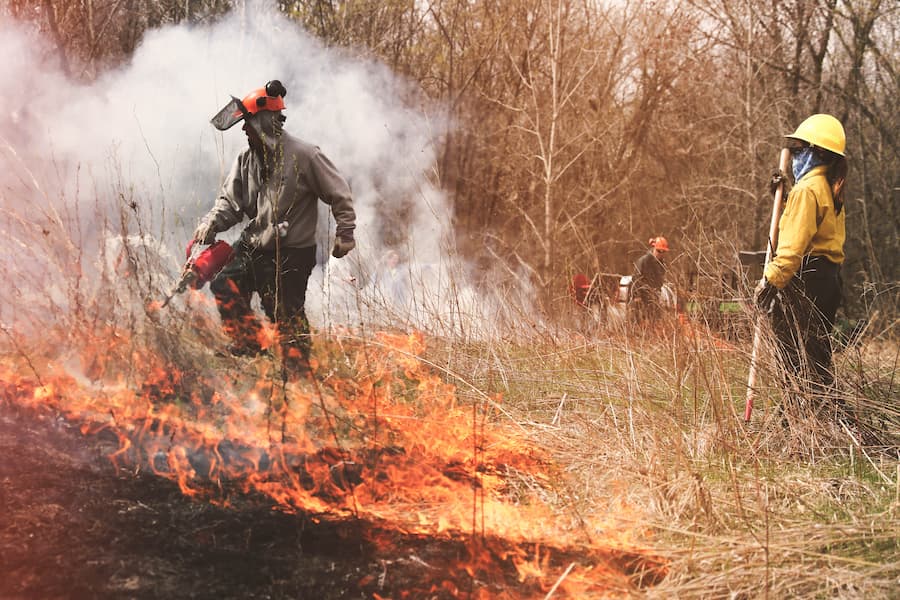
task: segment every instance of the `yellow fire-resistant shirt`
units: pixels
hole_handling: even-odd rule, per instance
[[[812,169],[799,180],[790,192],[780,220],[776,255],[766,267],[764,273],[767,281],[778,288],[784,288],[799,269],[804,255],[823,256],[835,264],[842,264],[844,260],[845,224],[845,209],[836,214],[831,187],[826,178],[827,166],[819,166]]]

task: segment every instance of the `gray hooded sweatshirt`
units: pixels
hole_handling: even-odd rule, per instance
[[[250,220],[240,239],[253,248],[275,251],[276,236],[280,236],[282,247],[291,248],[309,247],[316,245],[317,198],[330,205],[337,225],[337,235],[352,233],[355,227],[355,214],[349,185],[331,162],[319,149],[282,131],[280,121],[272,122],[266,122],[263,129],[268,129],[275,123],[275,130],[268,135],[263,134],[265,149],[263,159],[249,147],[238,155],[224,183],[214,206],[204,218],[218,233],[227,230],[247,216]]]

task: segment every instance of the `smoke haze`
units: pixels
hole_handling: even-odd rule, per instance
[[[452,243],[449,201],[426,177],[435,163],[435,140],[445,127],[418,97],[414,88],[380,64],[328,48],[273,10],[265,9],[250,17],[234,13],[210,27],[172,26],[148,32],[129,63],[88,85],[73,84],[43,58],[51,54],[35,36],[10,23],[0,24],[0,52],[13,59],[0,64],[0,178],[5,227],[16,235],[6,236],[4,257],[16,256],[14,247],[57,220],[78,233],[84,253],[91,255],[90,242],[121,231],[121,212],[139,214],[140,232],[130,223],[125,234],[153,240],[171,277],[177,275],[178,258],[200,217],[211,207],[225,173],[246,141],[239,127],[219,133],[208,121],[233,95],[239,97],[275,78],[286,85],[286,131],[321,147],[351,183],[357,215],[357,250],[341,261],[328,260],[329,236],[334,229],[326,206],[320,205],[320,263],[311,280],[306,307],[314,324],[351,323],[392,314],[401,323],[426,328],[436,320],[456,328],[488,304],[462,283],[463,268],[446,260]],[[378,287],[388,244],[398,252],[402,276],[394,278],[391,294]],[[391,214],[405,214],[399,238]],[[221,237],[231,242],[242,229],[238,225]],[[40,262],[39,252],[31,248],[33,260]],[[5,264],[5,271],[16,273],[15,265]]]

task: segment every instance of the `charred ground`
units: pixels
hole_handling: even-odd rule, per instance
[[[0,419],[0,448],[6,458],[0,466],[3,523],[0,529],[4,577],[0,579],[0,596],[18,598],[126,597],[131,598],[191,597],[195,598],[368,597],[359,582],[368,573],[380,568],[359,544],[352,543],[348,526],[313,524],[302,517],[276,512],[265,506],[247,502],[242,506],[222,507],[184,497],[175,483],[146,473],[115,471],[105,456],[116,449],[116,440],[101,435],[83,436],[66,422],[45,416],[14,414],[4,410]]]
[[[0,505],[0,572],[0,598],[317,598],[430,597],[531,597],[547,593],[538,583],[520,582],[513,564],[494,540],[479,540],[480,552],[489,554],[500,573],[482,573],[472,559],[472,537],[436,537],[406,534],[359,520],[332,520],[276,511],[264,499],[235,495],[222,506],[183,496],[176,483],[141,470],[116,469],[106,457],[117,449],[117,439],[111,434],[82,435],[77,427],[58,417],[0,405]],[[562,574],[567,565],[585,559],[597,565],[598,558],[620,574],[623,586],[653,585],[664,572],[652,559],[619,552],[587,557],[570,551],[554,553],[549,565]],[[460,565],[476,565],[465,571]]]

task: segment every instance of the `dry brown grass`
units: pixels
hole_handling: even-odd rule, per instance
[[[770,384],[763,386],[751,424],[742,421],[749,344],[723,344],[709,332],[695,327],[693,337],[675,329],[661,335],[627,336],[614,332],[591,339],[559,335],[554,342],[527,346],[498,344],[440,349],[444,359],[480,387],[504,392],[506,407],[536,445],[552,449],[566,476],[554,501],[574,514],[602,514],[621,504],[632,508],[636,524],[647,526],[643,542],[670,561],[671,572],[664,582],[647,592],[648,597],[749,598],[894,598],[900,582],[900,428],[895,377],[898,345],[887,336],[871,335],[857,347],[838,355],[839,396],[852,410],[851,415],[787,404],[771,360],[764,365]]]

